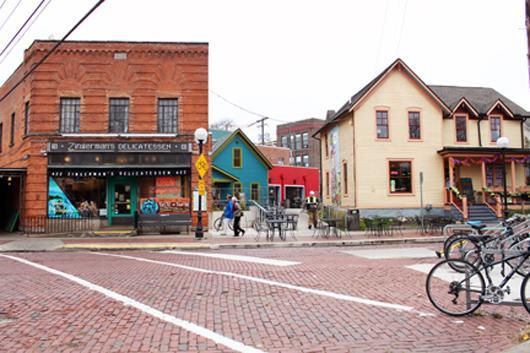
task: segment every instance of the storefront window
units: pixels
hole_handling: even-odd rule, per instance
[[[59,178],[49,177],[48,208],[48,217],[97,217],[101,215],[106,215],[106,179],[93,177],[85,178],[70,178],[72,177]]]
[[[389,168],[390,176],[389,174],[390,186],[390,193],[412,193],[411,170],[411,162],[407,161],[390,161],[389,164]]]

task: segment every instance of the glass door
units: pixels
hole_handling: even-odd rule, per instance
[[[134,214],[136,210],[137,201],[136,196],[137,192],[136,191],[137,187],[136,180],[132,178],[114,178],[109,180],[108,206],[109,204],[108,213],[109,225],[117,224],[132,225],[134,221]]]

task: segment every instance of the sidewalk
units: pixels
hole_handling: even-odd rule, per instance
[[[231,235],[223,236],[217,233],[206,233],[204,239],[195,239],[194,234],[184,235],[147,235],[127,237],[55,238],[42,237],[36,238],[29,238],[22,236],[15,237],[11,236],[7,239],[0,238],[0,252],[53,251],[62,251],[135,250],[156,250],[173,249],[186,250],[209,249],[237,249],[266,248],[303,247],[350,246],[377,245],[384,244],[423,243],[441,242],[444,237],[437,235],[423,235],[416,231],[405,231],[401,234],[395,234],[391,236],[377,236],[369,235],[364,232],[352,232],[350,236],[344,235],[340,238],[332,236],[326,238],[314,237],[312,230],[300,230],[295,233],[295,237],[288,235],[287,240],[283,241],[276,236],[273,241],[266,241],[264,234],[256,240],[256,232],[252,229],[247,229],[245,236],[235,237]]]

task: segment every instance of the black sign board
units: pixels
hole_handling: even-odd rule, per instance
[[[180,153],[191,152],[191,144],[184,142],[179,143],[177,142],[50,142],[48,145],[48,152],[53,153],[57,152],[60,153],[68,152],[77,153],[93,152],[100,153]]]

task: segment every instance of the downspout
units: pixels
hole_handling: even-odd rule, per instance
[[[522,118],[520,127],[521,141],[521,148],[525,148],[524,131],[524,123],[525,123],[527,118]]]
[[[478,129],[478,138],[479,146],[482,147],[481,134],[480,122],[483,120],[481,118],[479,114],[478,119],[477,125]]]
[[[356,209],[358,204],[357,202],[358,192],[357,192],[356,171],[357,170],[356,165],[356,149],[355,147],[356,141],[354,116],[354,112],[352,110],[352,122],[353,142],[352,146],[353,152],[353,177],[354,197],[354,206]]]

